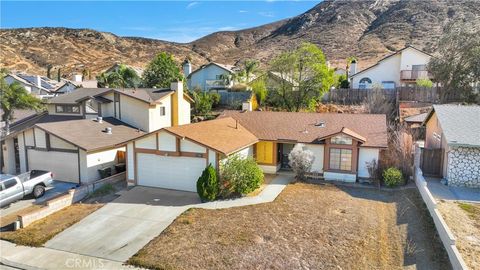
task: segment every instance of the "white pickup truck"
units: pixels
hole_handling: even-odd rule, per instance
[[[46,187],[51,186],[53,181],[53,173],[46,171],[37,170],[33,170],[16,176],[5,174],[0,174],[0,207],[3,207],[11,203],[21,199],[27,195],[33,193],[34,198],[38,198],[44,195]]]

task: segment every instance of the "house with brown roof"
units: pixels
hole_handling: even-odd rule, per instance
[[[380,158],[380,151],[387,147],[386,115],[276,112],[248,111],[225,111],[220,117],[214,120],[180,126],[166,128],[149,133],[133,140],[127,144],[127,178],[132,184],[190,191],[196,191],[196,181],[206,167],[210,164],[218,170],[224,160],[232,155],[249,156],[254,158],[265,173],[275,173],[283,169],[289,170],[288,155],[296,144],[303,144],[305,148],[312,151],[315,157],[312,169],[327,180],[335,180],[353,182],[360,178],[370,178],[366,163]]]
[[[125,166],[126,142],[161,128],[190,123],[190,106],[191,98],[183,92],[183,82],[174,82],[169,89],[124,89],[96,88],[90,89],[80,88],[70,93],[61,95],[46,101],[47,113],[26,122],[11,126],[10,133],[2,138],[2,172],[15,174],[35,169],[48,170],[52,171],[56,180],[78,183],[80,184],[94,181],[101,178],[100,170],[114,170]]]

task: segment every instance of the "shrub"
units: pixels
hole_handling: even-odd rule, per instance
[[[249,193],[260,187],[263,181],[264,176],[262,171],[252,157],[243,158],[237,155],[234,155],[229,157],[225,163],[221,167],[221,182],[220,186],[222,197],[229,197],[236,194],[244,195]]]
[[[197,181],[197,192],[202,201],[212,201],[216,199],[219,193],[218,179],[217,178],[216,172],[212,165],[211,164],[207,167],[206,167],[202,174]]]
[[[305,180],[305,174],[310,171],[314,161],[315,157],[312,151],[304,149],[304,144],[297,144],[292,150],[289,154],[289,164],[292,169],[296,175],[298,180]]]
[[[426,78],[423,79],[419,78],[416,81],[416,83],[417,85],[422,87],[431,88],[433,87],[433,83],[430,79]]]
[[[257,79],[250,84],[252,88],[252,90],[255,94],[257,99],[257,102],[261,105],[263,105],[266,99],[267,95],[267,90],[265,82],[263,79]]]
[[[219,93],[214,92],[210,92],[210,97],[212,104],[213,107],[217,106],[219,104],[220,100],[221,97]]]
[[[399,169],[392,167],[390,167],[383,172],[383,176],[385,184],[390,187],[392,187],[404,184],[404,181],[402,173]]]

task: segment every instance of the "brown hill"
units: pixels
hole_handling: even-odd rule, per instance
[[[454,21],[463,21],[476,28],[480,27],[480,0],[467,0],[461,1],[451,0],[368,0],[358,1],[326,0],[299,16],[254,28],[238,31],[216,32],[190,43],[183,44],[143,38],[121,37],[108,33],[85,29],[45,28],[10,29],[0,30],[0,49],[1,65],[11,69],[33,72],[45,73],[47,65],[62,66],[63,72],[67,74],[75,70],[89,69],[95,74],[102,71],[116,62],[142,67],[158,52],[163,51],[173,53],[178,61],[182,61],[186,56],[190,56],[195,67],[210,60],[232,65],[246,58],[256,58],[264,64],[281,51],[294,48],[300,43],[306,41],[314,43],[321,47],[333,65],[343,67],[345,58],[353,55],[360,58],[360,67],[364,67],[374,62],[384,55],[407,45],[412,45],[428,52],[434,52],[437,41],[443,33],[445,26]]]

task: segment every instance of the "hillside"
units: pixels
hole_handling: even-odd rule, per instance
[[[1,65],[11,69],[44,73],[48,64],[60,67],[67,74],[73,70],[89,69],[95,74],[117,62],[143,67],[158,52],[163,51],[172,52],[180,63],[187,55],[191,57],[194,66],[198,66],[206,62],[211,61],[233,64],[246,58],[256,58],[264,64],[283,50],[295,48],[300,42],[308,41],[319,45],[324,51],[331,63],[336,66],[344,66],[344,59],[352,55],[360,58],[360,68],[368,66],[389,52],[399,49],[409,44],[429,52],[434,52],[436,44],[446,25],[453,21],[464,21],[476,28],[480,27],[480,0],[461,1],[417,0],[408,0],[344,1],[326,0],[304,13],[293,18],[249,29],[214,33],[187,44],[182,44],[143,38],[120,37],[113,34],[84,29],[45,28],[9,29],[0,30],[0,49]]]

